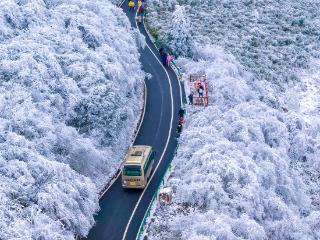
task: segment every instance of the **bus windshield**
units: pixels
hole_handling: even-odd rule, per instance
[[[137,165],[125,165],[123,171],[124,171],[124,175],[129,176],[141,176],[141,167]]]

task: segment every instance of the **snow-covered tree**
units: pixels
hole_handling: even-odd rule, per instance
[[[224,47],[236,57],[241,64],[252,72],[258,79],[267,79],[280,85],[285,82],[292,82],[298,78],[297,68],[304,68],[308,67],[310,56],[319,57],[319,53],[320,45],[318,41],[320,34],[320,22],[318,14],[320,10],[320,3],[316,0],[298,0],[294,1],[288,0],[256,0],[252,1],[248,0],[227,0],[223,1],[203,0],[150,0],[147,8],[148,12],[147,19],[148,25],[157,30],[160,39],[164,38],[169,32],[168,29],[172,24],[172,18],[170,17],[174,10],[172,6],[172,1],[187,8],[185,17],[191,19],[192,35],[194,41],[203,45],[210,43]]]
[[[268,81],[255,81],[252,76],[242,68],[232,55],[226,54],[216,46],[208,46],[197,49],[201,60],[195,61],[184,58],[177,59],[177,63],[188,77],[191,73],[206,73],[209,80],[209,106],[205,108],[188,106],[184,130],[180,137],[178,152],[173,162],[174,168],[166,185],[174,189],[172,205],[164,207],[156,206],[155,215],[150,223],[148,234],[151,239],[253,239],[275,239],[320,239],[320,196],[319,192],[320,136],[318,114],[310,126],[306,124],[302,115],[292,107],[286,112],[281,107],[286,96],[275,97],[277,92]],[[296,92],[295,97],[299,96],[302,92]]]
[[[74,234],[85,236],[94,223],[93,216],[98,209],[98,192],[116,171],[129,144],[141,109],[144,72],[141,71],[137,44],[141,38],[131,28],[130,23],[121,9],[104,0],[0,0],[0,185],[0,239],[73,239]]]
[[[149,235],[150,239],[276,239],[320,239],[320,177],[319,85],[319,70],[320,2],[315,0],[253,0],[227,0],[223,1],[203,0],[149,0],[147,22],[165,44],[170,42],[164,38],[169,35],[173,24],[171,16],[175,10],[172,6],[174,2],[189,9],[183,13],[191,20],[192,36],[197,46],[204,46],[196,50],[196,61],[180,57],[176,62],[185,74],[206,73],[209,80],[209,107],[203,109],[187,107],[188,114],[180,141],[177,157],[173,161],[175,168],[167,184],[174,189],[173,204],[165,208],[157,207],[155,215],[150,224]],[[299,108],[304,104],[308,114],[302,113]],[[297,79],[308,80],[301,84]],[[306,102],[302,96],[309,96]],[[301,71],[305,75],[301,79]]]
[[[190,57],[193,55],[194,47],[193,39],[191,33],[191,26],[184,6],[176,5],[175,8],[174,12],[172,14],[171,22],[169,28],[166,38],[166,42],[172,51],[175,56],[185,56]]]

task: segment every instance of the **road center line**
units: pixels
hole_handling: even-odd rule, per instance
[[[167,149],[170,139],[172,129],[174,109],[173,99],[172,88],[171,79],[167,71],[155,54],[149,46],[147,42],[146,45],[159,64],[163,69],[165,71],[170,88],[171,106],[171,113],[170,126],[168,136],[166,142],[165,147],[159,160],[157,165],[152,174],[147,184],[139,198],[131,215],[128,223],[126,226],[126,228],[122,238],[122,240],[125,240],[127,233],[133,217],[139,205],[144,194],[153,178],[159,166],[163,159],[165,153]],[[139,28],[138,27],[137,22],[135,17],[135,22],[136,26],[140,33],[141,33]]]

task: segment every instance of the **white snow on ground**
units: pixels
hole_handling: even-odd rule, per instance
[[[301,106],[300,104],[301,111],[304,115],[307,122],[311,124],[313,117],[319,117],[320,113],[320,60],[318,59],[314,59],[310,64],[310,68],[306,70],[302,71],[301,75],[302,83],[304,84],[304,88],[303,97],[301,101]]]
[[[103,0],[1,0],[0,5],[0,187],[0,239],[73,239],[74,234],[85,236],[94,223],[93,215],[98,209],[98,198],[97,193],[116,171],[131,140],[139,116],[143,98],[142,93],[144,76],[139,62],[138,45],[142,43],[138,34],[132,30],[129,22],[122,10]]]
[[[160,41],[170,41],[170,28],[174,25],[172,13],[176,10],[176,5],[184,6],[186,10],[186,16],[191,22],[192,39],[204,45],[209,43],[223,47],[227,52],[231,52],[242,66],[254,74],[256,78],[271,81],[281,86],[283,82],[297,81],[300,70],[296,71],[299,67],[307,68],[311,57],[320,57],[319,53],[320,47],[319,41],[320,33],[320,1],[316,0],[217,0],[148,0],[147,10],[148,12],[147,21],[153,33],[159,36]]]
[[[210,107],[204,108],[187,106],[188,113],[177,156],[174,160],[174,170],[166,184],[174,189],[173,204],[168,207],[157,207],[148,229],[148,238],[153,239],[296,239],[320,239],[320,225],[319,179],[320,153],[320,121],[318,117],[309,129],[302,113],[296,111],[287,100],[276,96],[270,82],[257,81],[240,66],[233,56],[226,54],[216,46],[207,46],[198,51],[201,58],[197,62],[182,58],[178,62],[187,76],[191,73],[207,73],[210,90]]]
[[[319,1],[259,0],[250,1],[240,0],[217,1],[203,0],[196,1],[192,0],[149,0],[147,22],[151,32],[163,44],[171,46],[170,41],[194,40],[199,47],[194,50],[193,60],[180,58],[177,62],[182,68],[186,79],[190,73],[207,74],[209,80],[210,100],[209,107],[205,108],[187,106],[187,116],[177,155],[173,162],[175,167],[166,185],[174,190],[172,205],[167,207],[155,206],[155,215],[150,219],[147,231],[148,239],[190,239],[194,240],[219,239],[320,239],[320,151],[319,74],[319,40],[320,34]],[[172,23],[171,18],[189,18],[190,25],[181,30]],[[171,31],[187,33],[185,39],[180,39]],[[184,7],[185,11],[179,11],[178,4]]]

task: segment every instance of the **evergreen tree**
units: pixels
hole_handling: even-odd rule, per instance
[[[170,48],[175,56],[182,56],[191,57],[193,54],[193,46],[194,44],[191,35],[191,31],[190,22],[186,14],[186,11],[184,6],[175,5],[175,10],[172,15],[172,20],[171,25],[169,28],[169,32],[167,37],[167,41]]]

